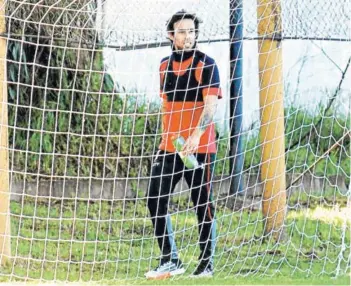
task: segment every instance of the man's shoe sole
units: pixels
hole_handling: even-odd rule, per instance
[[[162,280],[167,279],[171,277],[176,275],[180,275],[185,273],[185,269],[184,268],[180,268],[173,271],[160,274],[156,276],[153,276],[145,277],[149,280]]]

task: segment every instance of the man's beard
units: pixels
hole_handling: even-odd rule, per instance
[[[178,53],[187,52],[193,51],[196,47],[196,40],[191,47],[187,48],[186,49],[184,44],[183,48],[180,48],[178,47],[176,45],[174,50]]]

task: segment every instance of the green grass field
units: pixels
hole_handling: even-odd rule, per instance
[[[223,285],[238,284],[253,285],[257,284],[278,285],[282,284],[299,285],[307,284],[324,285],[350,285],[350,211],[346,206],[346,196],[339,201],[339,208],[320,205],[320,200],[309,208],[297,211],[289,210],[286,222],[286,232],[289,239],[278,245],[268,239],[262,241],[263,226],[262,215],[257,211],[234,212],[220,207],[217,211],[217,232],[218,236],[215,261],[215,276],[211,279],[191,280],[187,278],[196,266],[199,251],[197,245],[197,224],[194,211],[186,207],[188,203],[186,199],[181,202],[179,210],[172,215],[173,224],[180,256],[187,269],[186,275],[165,281],[146,281],[143,277],[145,271],[157,265],[159,250],[152,234],[152,227],[144,200],[126,202],[38,201],[27,199],[21,203],[11,202],[12,254],[14,258],[10,264],[0,270],[0,281],[62,281],[75,282],[94,281],[117,285],[122,284],[180,284],[184,285],[201,284]]]

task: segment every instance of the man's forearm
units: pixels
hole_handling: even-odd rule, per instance
[[[209,107],[208,109],[204,109],[201,116],[198,124],[195,131],[196,133],[197,131],[199,135],[202,135],[206,130],[210,123],[213,121],[214,113]]]
[[[202,136],[203,134],[211,123],[213,121],[216,110],[217,104],[217,100],[212,100],[212,101],[206,104],[205,103],[204,109],[199,120],[199,122],[194,131],[197,135]]]

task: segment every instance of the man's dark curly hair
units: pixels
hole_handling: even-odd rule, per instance
[[[199,24],[202,23],[202,20],[195,15],[197,14],[193,14],[186,11],[187,10],[182,9],[174,14],[167,22],[166,24],[167,32],[174,34],[174,24],[179,21],[185,19],[190,19],[194,21],[195,26],[195,30],[196,38],[198,37],[199,29]]]

